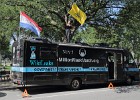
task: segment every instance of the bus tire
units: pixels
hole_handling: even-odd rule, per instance
[[[82,81],[80,79],[76,78],[72,80],[70,84],[70,89],[72,90],[76,90],[80,89],[81,85],[82,85]]]

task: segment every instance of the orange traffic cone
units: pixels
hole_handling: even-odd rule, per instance
[[[29,97],[29,95],[26,89],[25,89],[23,93],[22,94],[23,99],[25,97]]]
[[[108,86],[109,89],[114,89],[114,87],[112,83],[110,81],[110,84]]]

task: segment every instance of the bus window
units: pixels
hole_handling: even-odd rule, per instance
[[[114,55],[115,54],[111,53],[106,54],[108,55],[108,62],[114,62]]]
[[[118,64],[122,64],[122,55],[123,54],[119,53],[117,55],[117,62]]]
[[[17,56],[16,58],[17,54],[17,50],[16,47],[13,47],[13,64],[17,64]]]
[[[13,47],[13,65],[15,65],[19,64],[20,60],[20,49],[18,47],[17,45],[17,47]]]
[[[132,55],[129,54],[129,62],[130,64],[134,63],[134,59],[133,59]]]
[[[124,56],[124,62],[127,62],[127,58],[128,57]]]
[[[130,52],[129,54],[128,52],[127,57],[125,54],[124,58],[124,62],[127,66],[125,67],[132,67],[136,66],[136,64]]]

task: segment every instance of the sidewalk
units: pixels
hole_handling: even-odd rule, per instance
[[[1,81],[0,79],[0,91],[3,90],[7,90],[16,89],[17,87],[17,85],[12,83],[12,82],[8,80],[6,81]]]

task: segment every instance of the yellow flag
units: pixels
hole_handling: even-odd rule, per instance
[[[76,4],[74,3],[72,6],[72,8],[68,13],[74,17],[81,25],[84,24],[85,21],[87,17],[85,13],[81,10],[80,10]]]

